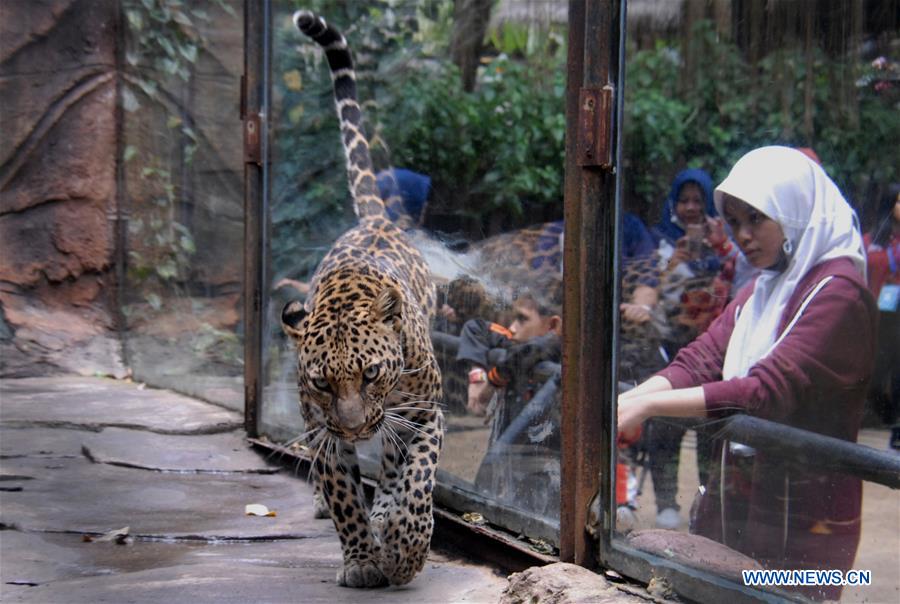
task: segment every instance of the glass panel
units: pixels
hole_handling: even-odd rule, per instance
[[[243,409],[241,303],[243,227],[242,162],[240,145],[234,144],[235,129],[239,123],[239,79],[243,64],[242,1],[206,0],[188,4],[134,1],[122,2],[127,25],[121,98],[123,121],[120,188],[127,215],[127,271],[122,306],[127,323],[126,354],[135,379]]]
[[[528,10],[511,13],[486,2],[482,14],[473,8],[455,18],[452,0],[423,2],[312,2],[318,13],[343,30],[355,57],[361,103],[381,195],[388,198],[390,219],[404,230],[403,240],[423,254],[438,296],[432,328],[437,361],[443,371],[443,411],[447,425],[439,475],[439,494],[453,506],[479,512],[493,523],[556,541],[559,515],[559,365],[564,107],[565,16],[549,3],[528,3]],[[330,78],[321,51],[290,22],[295,2],[273,2],[271,225],[268,264],[271,277],[265,333],[264,430],[274,439],[287,440],[304,433],[297,402],[296,352],[280,328],[280,312],[287,301],[305,298],[315,268],[341,234],[358,223],[353,213]],[[379,433],[369,459],[377,465]],[[416,400],[399,392],[394,399]]]
[[[781,586],[816,599],[888,601],[897,594],[896,552],[900,550],[900,500],[888,488],[836,470],[822,435],[886,450],[898,415],[898,338],[896,298],[887,293],[898,279],[890,260],[900,242],[897,142],[899,136],[896,10],[875,2],[713,2],[686,0],[680,3],[629,4],[621,239],[620,424],[642,426],[641,435],[625,429],[619,451],[616,537],[633,546],[741,581],[740,569],[871,570],[871,586]],[[762,427],[745,442],[727,436],[727,417],[741,412],[797,429],[785,437]],[[720,185],[728,195],[716,211],[711,190]],[[667,367],[663,373],[629,396],[622,394]],[[688,538],[683,534],[703,535],[727,547]],[[745,156],[748,151],[769,145],[784,146]]]

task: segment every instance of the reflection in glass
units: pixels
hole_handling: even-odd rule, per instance
[[[126,355],[137,379],[243,409],[241,310],[243,223],[242,167],[239,145],[233,143],[239,103],[239,73],[242,63],[242,2],[210,0],[161,11],[150,2],[122,2],[127,24],[124,75],[121,92],[123,114],[122,197],[128,218],[126,274],[123,312],[127,321]]]
[[[536,2],[524,17],[484,3],[486,12],[454,15],[453,1],[431,2],[316,2],[312,8],[344,31],[355,57],[361,103],[381,193],[392,219],[426,258],[439,296],[434,331],[435,352],[442,370],[447,429],[438,477],[452,508],[480,512],[492,523],[553,541],[557,539],[559,509],[559,351],[561,276],[565,29],[551,6]],[[301,39],[290,21],[294,2],[273,2],[273,22],[270,201],[267,267],[270,284],[264,333],[264,375],[263,430],[274,439],[288,442],[304,432],[297,401],[296,355],[281,332],[280,311],[287,301],[305,297],[312,272],[337,237],[354,224],[331,86],[321,52]],[[381,445],[376,437],[362,459],[364,472],[375,473]]]
[[[882,578],[869,587],[812,587],[801,591],[810,598],[889,599],[898,583],[878,552],[899,550],[898,499],[884,486],[798,464],[786,450],[753,448],[724,439],[722,432],[726,405],[803,430],[813,436],[824,434],[886,450],[897,403],[891,401],[891,371],[877,371],[871,353],[879,340],[882,358],[892,358],[893,323],[881,321],[874,332],[875,302],[866,292],[866,273],[854,270],[836,297],[855,307],[820,315],[814,329],[823,340],[782,359],[777,349],[763,357],[772,372],[749,372],[758,386],[720,402],[731,377],[747,374],[698,355],[697,336],[706,348],[728,344],[738,307],[725,305],[750,293],[755,278],[777,260],[766,262],[742,234],[741,211],[716,212],[704,170],[718,186],[745,151],[767,145],[785,145],[810,174],[828,175],[849,204],[844,214],[829,211],[825,222],[841,221],[834,237],[850,237],[850,232],[877,228],[877,201],[898,178],[896,152],[881,134],[900,136],[900,122],[887,114],[896,111],[895,62],[888,54],[898,35],[878,22],[879,7],[851,3],[817,4],[781,3],[687,3],[666,29],[645,11],[630,12],[625,114],[623,191],[622,284],[619,380],[622,393],[675,361],[690,379],[671,369],[664,373],[676,388],[715,382],[703,392],[711,419],[654,417],[618,452],[636,478],[637,497],[617,524],[617,533],[634,546],[662,555],[679,538],[641,531],[656,528],[708,536],[747,558],[733,558],[731,566],[684,560],[740,581],[739,569],[758,565],[769,568],[871,569]],[[798,239],[782,250],[780,238],[772,252],[792,259],[777,269],[785,274],[809,255]],[[805,311],[808,320],[839,284],[834,282]],[[633,247],[648,232],[655,243],[648,254],[634,254]],[[843,333],[833,316],[849,316],[857,325]],[[788,161],[757,171],[751,182],[788,165]],[[800,300],[817,284],[796,280]],[[852,255],[862,266],[862,243],[857,233]],[[767,329],[763,320],[754,324],[751,340]],[[789,325],[785,319],[769,330],[780,334]],[[762,219],[750,213],[743,217],[757,225]],[[874,371],[874,389],[864,388]],[[753,302],[740,302],[746,313]]]

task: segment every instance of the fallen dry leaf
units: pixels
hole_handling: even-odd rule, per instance
[[[247,504],[245,507],[245,515],[268,517],[274,517],[277,515],[275,511],[270,511],[265,505],[259,504]]]
[[[462,519],[467,522],[471,524],[478,525],[482,525],[487,524],[487,520],[483,516],[482,514],[475,512],[470,512],[462,514]]]
[[[529,539],[530,544],[530,548],[535,551],[542,554],[550,555],[554,554],[554,547],[546,541],[542,539]]]

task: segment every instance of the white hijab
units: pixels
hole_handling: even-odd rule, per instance
[[[782,272],[763,270],[756,282],[752,295],[740,311],[726,351],[723,368],[723,378],[744,377],[758,361],[766,357],[793,325],[793,320],[782,335],[776,333],[787,303],[801,279],[815,266],[824,261],[840,257],[849,257],[865,279],[866,271],[865,254],[857,217],[836,186],[819,165],[798,150],[787,147],[770,146],[756,149],[747,153],[736,163],[727,177],[714,191],[714,200],[719,214],[723,215],[723,195],[728,194],[749,204],[779,224],[792,248],[787,266]]]

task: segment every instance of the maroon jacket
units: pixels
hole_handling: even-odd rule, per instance
[[[834,277],[816,294],[790,332],[771,354],[755,365],[745,377],[722,381],[721,369],[737,312],[752,293],[752,284],[745,287],[706,332],[680,351],[671,365],[660,372],[676,389],[703,385],[709,419],[714,420],[738,411],[855,443],[861,421],[867,386],[874,364],[877,323],[876,303],[849,258],[838,258],[815,266],[801,281],[787,305],[779,327],[780,334],[793,317],[809,292],[826,276]],[[718,459],[725,464],[711,471],[711,479],[693,517],[692,530],[754,557],[769,568],[816,568],[849,570],[852,566],[860,535],[861,482],[852,476],[818,472],[813,468],[790,467],[777,455],[758,450],[752,457],[738,457],[720,443]],[[803,589],[807,596],[822,598],[839,596],[840,588]]]

